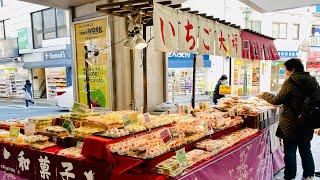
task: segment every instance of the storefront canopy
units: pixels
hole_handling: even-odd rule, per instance
[[[283,10],[292,9],[302,7],[311,6],[315,5],[320,4],[320,0],[239,0],[254,9],[260,12],[269,12]]]

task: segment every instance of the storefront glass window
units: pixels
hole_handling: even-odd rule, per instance
[[[36,12],[32,14],[32,24],[33,34],[33,38],[34,48],[41,48],[42,46],[43,35],[42,20],[42,12],[40,11],[41,12]]]
[[[48,9],[43,11],[43,19],[44,35],[44,39],[51,39],[56,38],[56,22],[55,13],[55,9]]]
[[[57,32],[58,37],[65,37],[67,35],[66,26],[66,14],[64,10],[60,9],[56,9],[56,13],[57,25]]]
[[[5,39],[5,30],[4,21],[0,21],[0,39]]]

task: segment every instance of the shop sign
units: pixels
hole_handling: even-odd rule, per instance
[[[155,2],[154,7],[153,19],[155,32],[155,46],[156,50],[164,52],[172,52],[195,53],[216,55],[220,55],[237,57],[241,57],[241,45],[240,29],[235,28],[188,13],[181,11],[177,11],[172,8],[164,6]]]
[[[95,48],[100,49],[104,49],[106,46],[106,42],[108,42],[107,32],[106,31],[108,28],[106,18],[98,19],[75,24],[74,26],[75,32],[75,43],[77,44],[76,51],[76,70],[77,68],[79,102],[84,104],[88,104],[87,99],[86,85],[86,73],[84,57],[85,57],[85,52],[84,45],[88,46],[88,49],[91,50]],[[88,69],[90,89],[91,103],[93,107],[99,107],[104,108],[111,109],[111,83],[110,72],[111,68],[110,65],[110,61],[108,57],[108,51],[101,51],[98,56],[92,64]]]
[[[17,38],[12,38],[14,39],[8,39],[0,40],[0,58],[5,58],[18,57],[19,55],[18,51],[18,47]]]
[[[164,129],[160,134],[160,136],[165,144],[171,141],[172,137],[170,132],[168,128]]]
[[[219,90],[219,94],[231,94],[231,86],[224,85],[220,85]]]
[[[298,57],[298,51],[278,51],[278,55],[282,58],[291,58]]]
[[[308,61],[313,62],[320,62],[320,51],[310,51],[309,54]]]
[[[28,33],[28,29],[26,28],[21,28],[23,29],[19,29],[18,32],[18,42],[19,50],[29,49]]]
[[[150,122],[150,118],[149,113],[145,113],[143,116],[144,121],[145,123],[149,123]]]
[[[62,60],[68,58],[67,55],[67,50],[65,49],[61,49],[63,50],[46,51],[43,56],[44,56],[44,60],[46,61],[47,60]]]
[[[86,113],[90,110],[89,109],[87,105],[75,102],[72,107],[72,111],[75,112],[82,113]]]

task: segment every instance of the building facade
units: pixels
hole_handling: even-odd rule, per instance
[[[29,79],[33,85],[33,94],[35,98],[45,98],[52,99],[58,94],[64,92],[67,87],[72,85],[71,53],[70,38],[69,16],[67,11],[61,9],[51,8],[15,0],[0,0],[0,48],[2,51],[2,55],[0,55],[0,71],[5,75],[0,78],[2,84],[11,84],[5,87],[1,86],[2,90],[0,96],[5,97],[23,97],[22,87],[26,79]]]

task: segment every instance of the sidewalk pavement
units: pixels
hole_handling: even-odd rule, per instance
[[[0,103],[16,104],[25,104],[25,100],[22,98],[0,98]],[[53,106],[55,105],[54,101],[46,99],[34,99],[34,101],[38,104],[36,105],[45,106]]]

